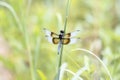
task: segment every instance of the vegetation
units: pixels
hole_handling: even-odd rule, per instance
[[[70,0],[70,4],[67,8],[68,0],[0,0],[0,80],[118,80],[120,79],[120,40],[120,13],[119,8],[120,0],[81,0]],[[43,28],[46,28],[58,34],[60,30],[65,30],[66,33],[71,32],[75,30],[80,30],[79,34],[75,36],[81,38],[76,44],[66,45],[63,48],[61,62],[60,64],[60,55],[57,54],[57,49],[58,45],[51,44],[47,41],[44,33]],[[68,17],[66,22],[66,13]],[[59,70],[60,68],[60,74],[58,74]],[[59,75],[59,79],[58,78]]]

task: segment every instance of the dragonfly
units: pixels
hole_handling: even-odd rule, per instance
[[[45,33],[45,35],[46,37],[49,42],[54,44],[58,44],[58,53],[59,55],[62,45],[73,44],[77,42],[80,38],[76,38],[75,36],[77,35],[80,30],[76,30],[72,32],[67,33],[65,34],[64,30],[60,30],[60,32],[61,33],[57,34],[54,32],[49,31],[49,30],[45,28],[43,29]]]

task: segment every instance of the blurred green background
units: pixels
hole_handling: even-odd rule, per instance
[[[0,80],[54,80],[57,72],[58,64],[58,59],[59,55],[57,55],[57,45],[51,44],[46,40],[45,35],[42,28],[46,28],[54,32],[59,33],[59,30],[64,29],[65,16],[67,0],[0,0]],[[63,55],[63,63],[66,62],[68,67],[71,71],[76,72],[84,66],[84,62],[88,61],[87,62],[89,65],[89,70],[82,73],[81,76],[83,80],[110,80],[108,75],[104,68],[98,60],[91,55],[85,54],[88,52],[78,51],[72,52],[70,51],[77,48],[81,48],[89,50],[96,54],[105,64],[108,68],[112,76],[113,80],[120,80],[120,24],[120,0],[71,0],[68,20],[67,25],[66,32],[71,32],[75,30],[80,30],[80,33],[76,36],[82,39],[75,44],[64,46]],[[71,80],[71,74],[65,73],[64,80]]]

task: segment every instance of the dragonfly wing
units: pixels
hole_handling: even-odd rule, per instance
[[[70,43],[70,38],[63,38],[62,40],[62,44],[64,44],[65,45]]]
[[[69,33],[65,34],[64,38],[65,36],[67,38],[68,37],[72,37],[76,36],[79,32],[81,30],[76,30],[76,31]]]
[[[56,37],[55,36],[52,40],[52,41],[54,44],[58,44],[60,41],[60,39]]]
[[[77,42],[77,41],[81,39],[79,38],[63,38],[62,40],[62,44],[66,45],[67,44],[73,44]]]
[[[81,30],[77,30],[73,32],[71,32],[71,37],[76,36],[79,32]]]
[[[80,38],[70,38],[70,43],[68,44],[73,44],[80,40]]]
[[[57,44],[60,42],[60,39],[56,37],[53,38],[49,36],[46,36],[47,39],[50,43]]]
[[[54,39],[52,37],[48,36],[46,36],[46,37],[48,41],[48,42],[53,43],[52,39]]]
[[[43,29],[45,33],[47,36],[51,36],[51,31],[50,31],[45,28]]]
[[[46,35],[49,36],[54,37],[58,37],[59,35],[46,29],[45,27],[44,29],[43,29]]]

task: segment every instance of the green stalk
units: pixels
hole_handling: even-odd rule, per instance
[[[30,44],[30,38],[28,37],[30,37],[28,33],[27,24],[26,22],[29,16],[30,9],[32,1],[33,0],[28,0],[28,2],[26,10],[25,19],[24,17],[25,22],[24,20],[25,24],[24,23],[25,26],[24,27],[25,41],[28,53],[29,60],[30,64],[30,69],[31,77],[32,79],[30,80],[36,80],[35,71],[35,66],[34,66],[32,54]]]
[[[40,42],[41,39],[39,35],[36,39],[35,51],[34,60],[34,69],[35,73],[34,71],[35,77],[36,79],[37,77],[37,73],[36,72],[38,60],[39,54],[39,50],[40,44],[39,46]]]
[[[65,20],[64,29],[64,33],[66,33],[66,29],[68,18],[70,5],[70,0],[68,0],[67,4],[66,13]]]
[[[25,41],[28,53],[29,60],[30,64],[30,71],[32,80],[35,80],[34,68],[33,64],[33,60],[31,59],[33,59],[31,49],[29,45],[30,42],[29,39],[26,29],[25,32]]]
[[[61,69],[60,69],[62,62],[63,49],[63,44],[61,47],[59,59],[58,70],[58,76],[57,80],[60,80],[60,73]],[[69,10],[70,4],[70,0],[68,0],[66,10],[65,22],[64,27],[64,35],[66,31],[66,29],[68,18]]]
[[[32,61],[32,52],[31,53],[30,46],[29,46],[30,41],[29,41],[29,36],[27,32],[27,29],[25,27],[28,25],[25,25],[23,26],[20,20],[12,6],[5,2],[4,1],[0,1],[0,6],[6,7],[12,14],[14,16],[15,19],[17,24],[18,24],[19,31],[22,33],[22,35],[24,36],[24,39],[25,39],[25,44],[26,44],[27,50],[28,51],[29,61],[30,62],[30,72],[31,72],[31,77],[32,77],[32,80],[35,80],[35,76],[34,76],[34,66],[33,66],[33,61]],[[27,8],[27,12],[26,12],[27,13],[26,15],[27,15],[28,18],[28,13],[29,13],[30,5],[32,0],[29,0],[28,8]],[[27,19],[26,17],[25,19]],[[27,21],[25,20],[25,21]]]
[[[20,20],[15,11],[11,5],[3,1],[0,1],[0,8],[2,6],[9,10],[15,19],[15,20],[18,25],[18,27],[19,31],[23,34],[21,35],[25,35],[23,33],[23,25],[22,25]]]

